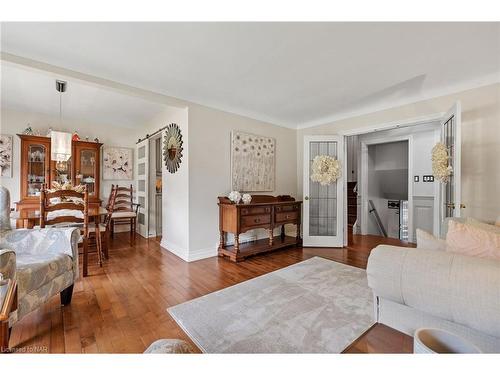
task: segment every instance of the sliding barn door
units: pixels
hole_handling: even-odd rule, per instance
[[[446,113],[441,122],[441,142],[443,142],[448,150],[449,158],[449,162],[454,170],[447,183],[441,185],[441,219],[448,217],[461,217],[461,208],[465,208],[461,199],[461,107],[459,101]]]
[[[137,144],[137,156],[136,160],[137,182],[137,191],[136,189],[137,200],[140,205],[138,212],[137,225],[137,232],[144,237],[149,237],[149,202],[148,198],[149,166],[149,138]]]
[[[329,185],[322,185],[318,182],[314,182],[310,179],[311,173],[311,168],[313,161],[316,156],[325,155],[331,156],[337,159],[343,165],[344,154],[343,149],[343,137],[339,136],[306,136],[304,139],[304,168],[303,191],[304,195],[303,204],[303,242],[304,246],[328,247],[342,247],[344,242],[344,215],[343,211],[344,201],[343,192],[344,182],[344,176],[340,177],[337,181]],[[341,173],[346,173],[343,169]]]

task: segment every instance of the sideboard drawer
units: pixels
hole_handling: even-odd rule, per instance
[[[288,205],[280,205],[275,207],[276,212],[284,212],[295,211],[299,209],[299,206],[296,204],[290,204]]]
[[[259,207],[242,208],[241,211],[241,215],[250,215],[265,214],[269,214],[271,211],[271,207],[269,206],[257,206]]]
[[[254,215],[252,216],[242,216],[241,219],[241,223],[242,227],[247,227],[260,225],[265,224],[269,224],[271,221],[271,215]]]
[[[293,211],[289,212],[277,212],[275,218],[276,223],[292,221],[297,219],[298,215],[297,211]]]

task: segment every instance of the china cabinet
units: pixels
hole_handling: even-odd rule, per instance
[[[89,196],[89,202],[95,201],[99,199],[100,177],[100,151],[101,143],[82,141],[72,141],[72,158],[74,158],[74,172],[73,183],[77,185],[87,185]]]
[[[15,203],[17,211],[28,210],[38,210],[40,203],[40,191],[44,185],[50,187],[53,181],[61,183],[70,182],[74,185],[83,184],[87,185],[89,193],[89,206],[98,206],[102,203],[99,196],[100,178],[100,153],[102,143],[82,141],[72,141],[72,154],[68,161],[60,162],[51,160],[51,138],[42,136],[18,134],[21,140],[20,201]]]

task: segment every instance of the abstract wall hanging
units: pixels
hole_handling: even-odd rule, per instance
[[[103,180],[129,180],[133,179],[133,150],[129,148],[122,148],[110,147],[103,150]]]
[[[0,135],[0,171],[1,171],[0,175],[3,177],[12,177],[12,155],[13,137],[9,135]]]
[[[231,139],[231,172],[232,190],[246,192],[275,191],[275,161],[276,147],[274,138],[250,134],[238,131],[233,131]]]

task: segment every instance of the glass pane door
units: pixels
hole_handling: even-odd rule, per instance
[[[39,196],[42,188],[46,182],[46,153],[47,151],[46,146],[39,144],[32,144],[28,146],[28,162],[27,187],[28,185],[27,194],[29,196]]]
[[[71,158],[66,161],[55,161],[53,162],[54,164],[52,181],[56,181],[60,184],[64,184],[70,182],[72,177],[71,168],[72,163]]]
[[[149,237],[149,196],[148,192],[149,188],[148,184],[149,178],[149,140],[147,139],[137,145],[137,154],[138,156],[136,161],[137,179],[137,197],[140,204],[137,221],[137,229],[140,235],[144,237]],[[151,202],[154,206],[154,201]]]
[[[344,198],[343,194],[344,188],[344,180],[341,172],[340,177],[334,182],[322,185],[321,183],[311,180],[312,168],[314,160],[317,156],[329,156],[335,158],[340,164],[342,168],[344,167],[343,158],[343,137],[335,135],[323,136],[305,136],[304,139],[303,169],[304,173],[303,178],[303,190],[304,195],[303,202],[303,246],[333,247],[342,247],[344,242]]]
[[[442,128],[443,134],[443,142],[447,148],[449,157],[453,167],[454,154],[455,152],[454,148],[455,144],[455,116],[453,115],[444,123]],[[448,183],[444,185],[444,193],[445,197],[444,206],[444,217],[453,217],[455,209],[455,189],[454,191],[455,181],[453,172],[449,177]]]
[[[310,202],[309,207],[309,234],[312,236],[337,236],[337,182],[327,185],[322,185],[318,182],[314,182],[309,178],[309,198]],[[326,155],[331,156],[337,159],[337,142],[331,141],[319,141],[310,143],[310,154],[309,161],[311,167],[315,156]]]
[[[91,195],[95,195],[95,186],[97,175],[96,177],[97,172],[96,163],[98,162],[96,159],[96,150],[86,150],[80,150],[80,162],[79,169],[76,177],[79,184],[83,184],[87,186],[88,192]]]

